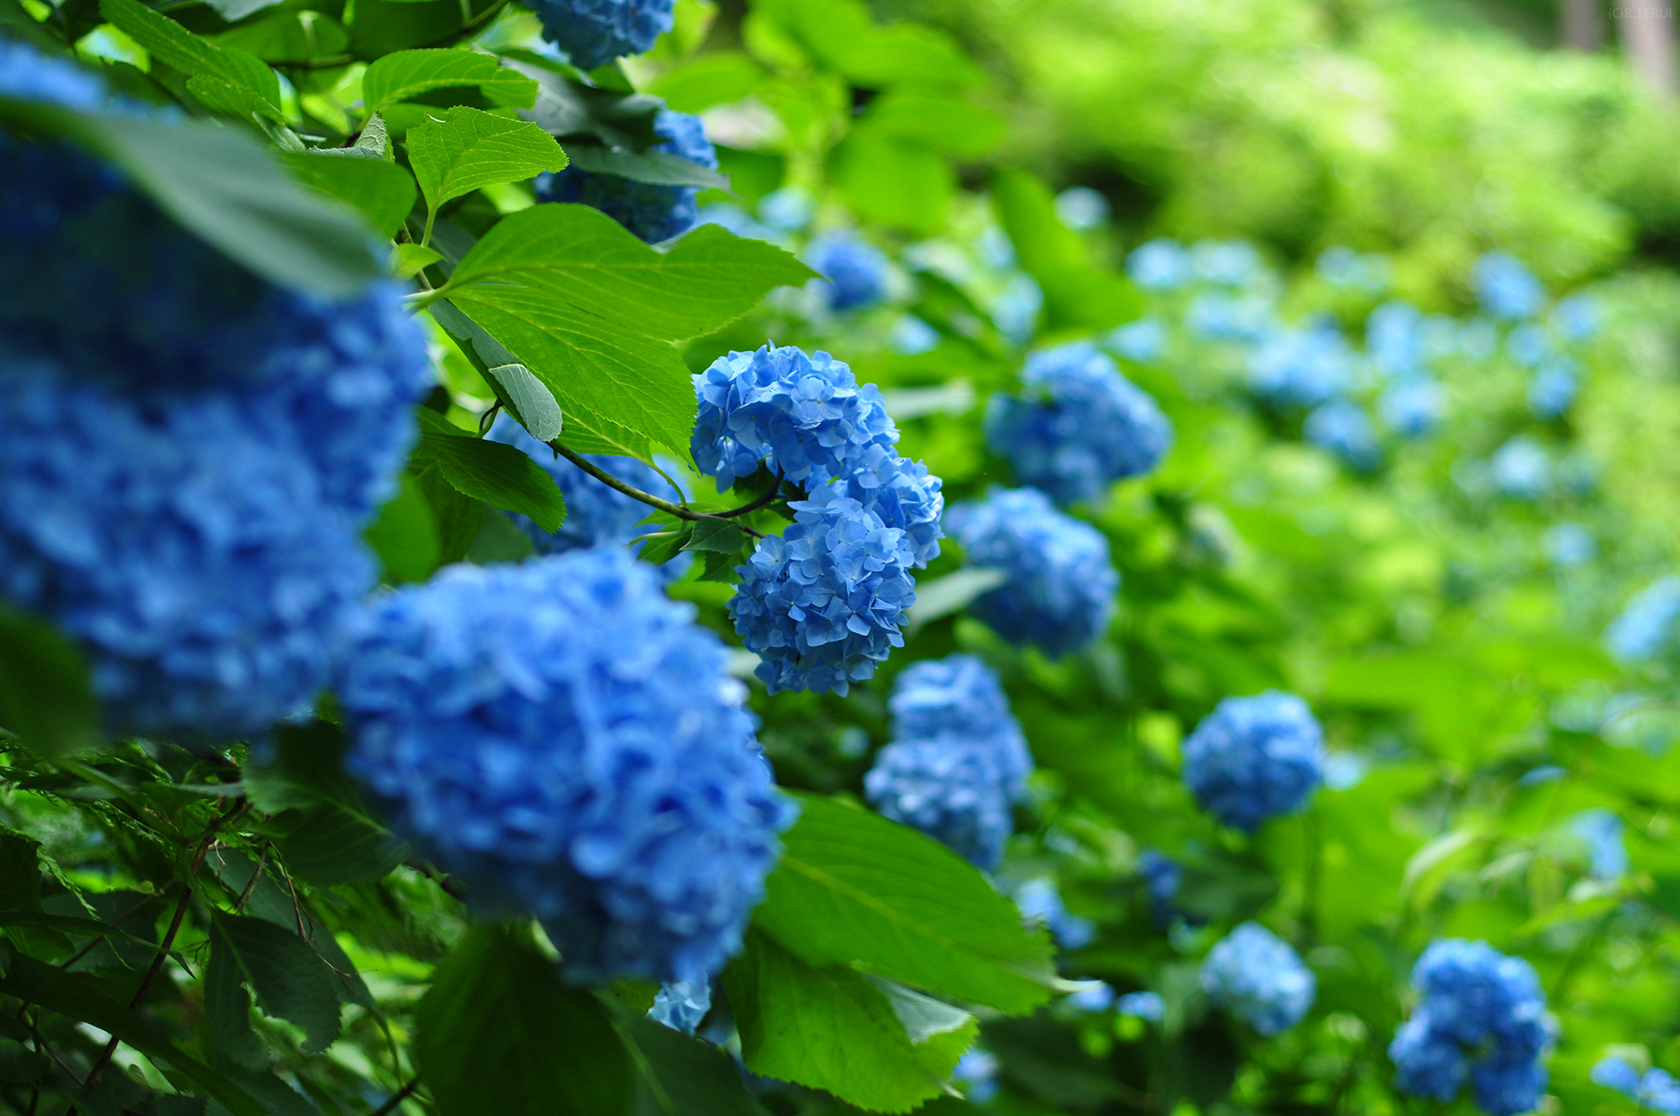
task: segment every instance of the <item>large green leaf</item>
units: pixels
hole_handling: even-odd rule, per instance
[[[385,55],[370,64],[362,79],[362,89],[365,117],[397,103],[436,89],[465,86],[478,86],[492,103],[513,107],[529,108],[536,102],[537,82],[513,69],[504,68],[495,56],[465,49],[402,50]]]
[[[103,1030],[156,1062],[162,1063],[166,1075],[179,1089],[211,1096],[235,1116],[264,1116],[268,1109],[228,1078],[181,1051],[170,1038],[148,1020],[108,994],[87,974],[68,972],[26,955],[13,955],[0,978],[0,992]]]
[[[658,113],[665,107],[658,97],[582,84],[559,72],[553,60],[522,50],[511,50],[507,54],[508,65],[538,82],[539,92],[530,118],[546,131],[560,138],[585,135],[593,136],[609,147],[641,152],[663,140],[653,129]]]
[[[950,1025],[927,1025],[928,1012],[911,1009],[921,1041],[914,1040],[892,996],[868,978],[843,966],[813,967],[765,935],[751,931],[744,952],[725,970],[724,981],[739,1030],[743,1060],[754,1073],[829,1091],[852,1105],[877,1112],[902,1113],[941,1093],[958,1059],[974,1038],[978,1027],[972,1017],[948,1008]]]
[[[641,1070],[635,1116],[765,1116],[764,1110],[747,1091],[735,1063],[717,1047],[664,1026],[642,1015],[625,1025],[625,1037],[635,1050]]]
[[[574,448],[646,456],[648,443],[686,447],[696,409],[689,371],[670,342],[707,334],[746,312],[775,286],[805,282],[815,274],[783,250],[762,241],[742,239],[716,226],[704,226],[683,237],[668,254],[654,251],[605,214],[583,205],[548,204],[510,214],[484,235],[456,268],[447,286],[451,300],[510,350],[553,392],[565,415],[568,445]],[[599,444],[580,445],[579,434],[599,433]]]
[[[394,584],[424,581],[439,565],[441,549],[438,528],[425,495],[412,476],[405,474],[399,478],[399,492],[382,507],[376,519],[363,533],[363,538],[381,559],[383,580]]]
[[[415,182],[409,172],[394,163],[378,158],[343,157],[313,152],[287,152],[281,156],[297,179],[313,189],[346,203],[361,214],[372,228],[386,238],[393,237],[413,207],[417,194]]]
[[[630,1116],[637,1095],[634,1062],[604,1008],[593,996],[562,984],[554,965],[525,935],[503,926],[474,925],[436,970],[430,988],[418,1007],[415,1046],[421,1073],[442,1116]]]
[[[281,93],[278,75],[262,60],[242,50],[217,46],[199,37],[172,19],[151,10],[137,0],[100,0],[100,10],[106,20],[121,30],[156,58],[194,78],[207,78],[236,92],[238,96],[225,103],[231,105],[243,102],[277,120],[285,120],[280,108]]]
[[[579,143],[568,145],[566,150],[576,168],[593,173],[610,174],[638,181],[667,186],[690,186],[727,191],[730,187],[728,176],[679,156],[659,151],[637,152]]]
[[[1092,265],[1081,238],[1060,220],[1050,189],[1040,180],[1023,171],[1000,171],[993,183],[994,204],[1024,270],[1037,280],[1044,293],[1044,313],[1048,328],[1108,328],[1137,317],[1142,301],[1127,279]]]
[[[33,751],[47,758],[67,755],[90,746],[98,740],[98,702],[91,689],[86,664],[74,644],[50,626],[0,605],[0,727],[17,734]]]
[[[339,998],[337,982],[325,963],[313,952],[300,936],[267,920],[217,912],[210,928],[211,966],[224,963],[253,990],[265,1014],[294,1023],[305,1032],[305,1053],[319,1053],[339,1035]]]
[[[801,817],[784,837],[785,852],[766,884],[766,897],[753,914],[754,924],[811,965],[851,965],[923,990],[1015,1014],[1028,1013],[1048,999],[1056,981],[1050,944],[1042,933],[1028,933],[1015,906],[967,861],[931,838],[865,810],[830,799],[801,794]]]
[[[362,220],[350,209],[298,186],[279,166],[268,149],[242,131],[205,122],[83,115],[41,103],[0,98],[0,121],[30,132],[64,136],[118,167],[163,210],[195,234],[261,276],[281,285],[341,297],[353,294],[385,273]]]
[[[410,162],[428,205],[428,231],[437,211],[444,203],[483,187],[527,179],[545,171],[559,171],[567,165],[567,157],[552,137],[536,125],[495,115],[469,106],[456,106],[447,110],[442,121],[430,120],[408,131],[407,140]]]
[[[564,497],[552,476],[536,462],[516,447],[479,438],[457,429],[434,411],[419,407],[421,438],[415,453],[416,461],[436,461],[448,482],[465,495],[479,499],[499,509],[526,515],[545,531],[555,532],[564,521],[566,511]]]
[[[495,338],[446,300],[431,303],[429,310],[436,321],[459,343],[461,350],[516,419],[538,440],[547,443],[560,436],[564,428],[564,416],[551,390]],[[585,452],[599,452],[592,445]]]

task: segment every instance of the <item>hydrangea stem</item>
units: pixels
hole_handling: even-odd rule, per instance
[[[685,506],[640,490],[596,466],[580,455],[557,442],[549,443],[559,454],[591,476],[619,492],[683,520],[694,521],[720,520],[725,522],[768,505],[776,496],[775,488],[766,496],[746,506],[717,513],[698,512]],[[737,528],[755,538],[763,538],[765,534],[744,524],[736,523]]]

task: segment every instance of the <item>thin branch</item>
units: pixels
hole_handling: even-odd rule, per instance
[[[779,471],[775,481],[766,495],[748,504],[741,507],[711,514],[718,518],[732,518],[742,516],[761,509],[778,499],[783,478]]]
[[[271,843],[266,838],[261,848],[258,861],[253,872],[251,879],[238,897],[234,907],[234,913],[240,913],[250,899],[259,883],[265,869],[266,859]]]
[[[410,1096],[414,1093],[419,1083],[419,1078],[418,1074],[404,1085],[376,1110],[371,1116],[387,1116],[394,1111]]]
[[[728,514],[697,512],[684,506],[658,497],[634,487],[596,466],[578,454],[557,442],[549,443],[556,451],[582,470],[611,488],[677,518],[690,521],[714,521],[729,522],[732,515],[744,514],[746,509],[738,509]],[[751,537],[762,539],[765,534],[743,524],[732,524]]]
[[[165,894],[178,881],[172,880],[157,893],[144,896],[136,903],[112,921],[110,926],[118,926]],[[96,937],[80,950],[58,966],[62,969],[68,969],[105,941],[105,937]]]

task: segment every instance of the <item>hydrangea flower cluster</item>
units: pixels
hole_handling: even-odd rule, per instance
[[[902,646],[899,624],[915,597],[912,572],[938,555],[943,505],[940,479],[897,453],[898,432],[873,385],[858,385],[848,366],[820,351],[811,356],[796,348],[767,345],[753,352],[733,352],[694,377],[699,409],[691,447],[696,466],[726,489],[765,466],[805,489],[809,498],[792,504],[797,519],[781,538],[764,539],[749,563],[736,569],[744,577],[729,607],[747,647],[763,659],[757,673],[772,689],[847,690],[849,683],[868,679],[893,646]]]
[[[655,529],[638,526],[649,512],[647,505],[612,488],[588,474],[540,442],[506,413],[497,416],[486,438],[520,449],[545,469],[555,480],[566,501],[566,518],[557,532],[548,533],[526,516],[513,512],[504,513],[531,541],[538,554],[558,553],[585,547],[623,545]],[[586,455],[592,464],[640,490],[676,500],[682,497],[654,468],[634,458],[612,455]]]
[[[965,1099],[975,1104],[984,1104],[996,1096],[999,1088],[998,1080],[1000,1064],[995,1056],[977,1047],[973,1047],[961,1055],[952,1073],[952,1082],[961,1086],[961,1091]]]
[[[1680,1080],[1661,1068],[1649,1068],[1642,1074],[1624,1059],[1612,1056],[1602,1059],[1592,1067],[1590,1078],[1593,1083],[1616,1090],[1645,1109],[1668,1116],[1680,1116]]]
[[[623,976],[703,983],[737,947],[794,812],[774,788],[721,640],[693,623],[694,608],[665,599],[653,570],[617,550],[597,548],[532,560],[519,566],[450,566],[427,584],[386,594],[369,606],[337,688],[353,737],[346,767],[367,785],[400,831],[443,868],[465,881],[479,910],[534,915],[546,925],[574,979],[597,981]]]
[[[1059,505],[1098,500],[1114,481],[1148,472],[1161,460],[1172,440],[1172,425],[1152,398],[1122,375],[1112,360],[1089,342],[1075,342],[1031,354],[1022,372],[1025,396],[993,395],[984,421],[987,443],[994,452],[1008,457],[1021,480],[1049,494]]]
[[[1089,944],[1095,938],[1095,927],[1090,921],[1068,912],[1053,880],[1046,877],[1038,877],[1020,884],[1013,892],[1013,898],[1025,919],[1048,927],[1060,948],[1067,950],[1078,950]]]
[[[674,0],[537,0],[532,5],[542,24],[544,37],[564,50],[572,63],[581,69],[593,69],[622,56],[642,53],[650,49],[660,36],[672,29]]]
[[[1273,1036],[1297,1024],[1311,1007],[1316,995],[1316,977],[1290,945],[1258,923],[1244,922],[1211,949],[1200,971],[1200,985],[1212,1002],[1232,1012],[1264,1036]]]
[[[1539,498],[1552,486],[1552,464],[1544,448],[1533,439],[1524,435],[1517,435],[1509,440],[1492,455],[1488,463],[1494,486],[1499,493],[1514,499],[1531,500]]]
[[[1140,363],[1151,363],[1160,359],[1166,349],[1168,337],[1165,325],[1157,318],[1144,318],[1121,325],[1110,332],[1105,340],[1106,346],[1124,359]]]
[[[640,239],[656,244],[680,235],[699,223],[698,187],[663,185],[633,180],[617,175],[568,167],[556,173],[544,173],[534,182],[538,201],[580,203],[607,213]],[[663,108],[655,118],[654,131],[662,140],[648,150],[670,154],[714,171],[718,166],[715,149],[706,137],[700,117]]]
[[[1530,381],[1528,392],[1528,406],[1535,416],[1544,419],[1554,419],[1566,414],[1573,405],[1580,391],[1580,375],[1578,363],[1566,356],[1558,356],[1541,364]]]
[[[1348,399],[1334,399],[1314,409],[1307,417],[1303,425],[1303,435],[1307,441],[1324,449],[1355,469],[1365,471],[1375,468],[1381,457],[1381,447],[1375,430],[1364,409]]]
[[[1322,729],[1303,700],[1295,695],[1272,690],[1256,696],[1225,698],[1183,743],[1183,778],[1201,806],[1225,825],[1251,833],[1266,819],[1299,811],[1321,781],[1324,753]]]
[[[1635,595],[1606,630],[1604,640],[1606,648],[1617,661],[1626,664],[1649,661],[1673,647],[1680,618],[1680,578],[1672,575],[1661,578]]]
[[[1620,817],[1608,809],[1588,809],[1577,814],[1569,821],[1568,830],[1586,845],[1591,876],[1603,880],[1614,880],[1626,874],[1631,866],[1623,835],[1624,827]]]
[[[1315,406],[1328,400],[1343,390],[1351,374],[1351,353],[1339,330],[1333,324],[1321,324],[1312,327],[1280,330],[1255,350],[1250,359],[1249,372],[1250,386],[1259,397],[1274,406]]]
[[[1443,1102],[1451,1101],[1469,1080],[1476,1104],[1491,1116],[1513,1116],[1530,1111],[1538,1102],[1548,1080],[1543,1060],[1552,1043],[1552,1028],[1545,1014],[1546,1002],[1533,967],[1526,960],[1501,954],[1486,943],[1444,938],[1429,945],[1413,969],[1411,984],[1423,997],[1413,1016],[1399,1028],[1388,1052],[1398,1069],[1396,1084],[1402,1091]]]
[[[1160,994],[1150,991],[1139,991],[1120,996],[1115,1005],[1117,1012],[1122,1016],[1131,1016],[1150,1022],[1159,1024],[1164,1020],[1166,1012],[1165,1003]]]
[[[665,1026],[692,1036],[710,1010],[712,1001],[710,981],[670,981],[662,984],[648,1013],[649,1017]]]
[[[881,302],[886,297],[887,259],[878,249],[852,232],[836,232],[817,237],[806,250],[811,267],[823,276],[829,307],[836,312],[865,308]]]
[[[114,731],[193,732],[219,738],[253,732],[308,709],[328,678],[349,614],[376,579],[377,566],[359,533],[391,491],[415,434],[410,409],[432,381],[423,334],[402,309],[400,289],[384,283],[346,300],[329,300],[271,287],[176,226],[108,168],[64,146],[23,143],[0,133],[0,276],[8,291],[0,313],[0,598],[55,622],[86,651],[109,725]],[[3,70],[9,93],[98,110],[106,104],[96,81],[74,66],[7,45]]]
[[[1059,655],[1087,645],[1107,630],[1120,580],[1109,556],[1107,540],[1096,528],[1057,510],[1043,493],[1033,488],[1009,489],[993,488],[984,499],[951,508],[946,525],[963,546],[971,565],[1002,570],[1008,580],[975,601],[970,611],[1013,643],[1037,645],[1048,654]]]
[[[983,869],[995,870],[1012,827],[1010,808],[1023,794],[1033,761],[995,673],[974,656],[954,655],[946,659],[914,663],[899,676],[889,706],[893,715],[893,742],[881,750],[863,783],[870,804],[885,816],[935,837]]]
[[[1140,853],[1138,861],[1138,871],[1144,882],[1152,921],[1159,927],[1165,927],[1178,915],[1172,904],[1182,884],[1183,868],[1178,862],[1157,850],[1149,849]]]
[[[1544,286],[1523,263],[1507,253],[1495,251],[1484,254],[1474,263],[1471,277],[1474,290],[1484,310],[1493,317],[1509,321],[1530,319],[1538,314],[1545,299]]]
[[[1157,239],[1145,243],[1132,251],[1126,260],[1126,270],[1133,282],[1146,289],[1156,291],[1169,291],[1183,287],[1191,281],[1193,274],[1191,255],[1184,246],[1170,239]]]
[[[1429,433],[1438,424],[1444,410],[1444,398],[1440,384],[1424,375],[1395,380],[1384,392],[1378,402],[1378,410],[1384,424],[1404,437],[1415,438]]]

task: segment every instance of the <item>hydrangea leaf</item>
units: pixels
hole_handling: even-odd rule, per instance
[[[392,274],[399,278],[411,278],[429,266],[443,259],[443,255],[435,249],[410,243],[395,245],[392,255]]]
[[[436,526],[425,498],[413,478],[405,475],[401,478],[398,494],[382,507],[375,521],[362,535],[381,560],[384,580],[393,583],[422,581],[437,568],[440,548]]]
[[[637,181],[670,186],[695,186],[709,189],[730,190],[729,179],[726,175],[674,154],[658,151],[637,152],[583,144],[575,144],[566,147],[572,165],[585,172],[611,174]]]
[[[364,116],[369,117],[389,106],[436,89],[465,86],[477,86],[493,104],[530,109],[537,97],[537,83],[527,76],[502,66],[495,56],[464,49],[422,49],[398,51],[378,58],[369,65],[362,81]]]
[[[575,1116],[630,1116],[636,1086],[633,1060],[603,1007],[593,996],[562,984],[553,965],[531,942],[506,927],[474,925],[435,971],[431,987],[418,1007],[415,1046],[421,1072],[441,1116]]]
[[[517,48],[505,54],[510,66],[538,82],[539,90],[531,118],[546,131],[558,137],[591,135],[610,147],[641,151],[661,141],[653,126],[658,113],[664,106],[658,97],[583,84],[559,72],[550,58]]]
[[[280,156],[297,179],[313,189],[348,204],[365,218],[370,226],[386,239],[392,237],[413,207],[417,194],[413,178],[405,169],[381,158],[332,157],[316,152],[287,152]],[[417,245],[399,245],[397,249],[418,249]]]
[[[499,116],[468,106],[449,108],[440,123],[435,118],[409,130],[406,140],[411,164],[428,206],[427,237],[439,206],[482,187],[527,179],[545,171],[559,171],[567,166],[567,157],[552,137],[534,124]]]
[[[740,238],[716,226],[704,226],[683,237],[669,253],[656,252],[599,211],[580,205],[546,204],[515,212],[496,224],[461,261],[448,284],[451,299],[511,351],[551,390],[566,416],[568,446],[584,452],[610,452],[646,457],[649,443],[686,448],[697,408],[689,372],[672,343],[712,332],[748,311],[776,286],[802,283],[815,274],[789,254],[765,242]],[[580,445],[578,434],[598,434],[598,444]]]
[[[967,567],[945,576],[917,584],[917,602],[908,610],[907,627],[914,628],[963,609],[981,596],[1006,582],[1009,575],[1003,570],[981,567]]]
[[[952,1069],[978,1029],[971,1015],[953,1029],[926,1031],[924,1041],[914,1043],[890,996],[867,977],[843,966],[812,966],[763,933],[751,932],[744,951],[723,975],[740,1034],[743,1060],[754,1073],[825,1090],[858,1107],[877,1112],[905,1113],[943,1092]]]
[[[765,1111],[746,1089],[737,1067],[721,1049],[646,1018],[644,1013],[622,1026],[626,1038],[641,1055],[642,1071],[638,1083],[637,1116],[765,1116]]]
[[[221,47],[204,40],[173,20],[148,8],[137,0],[100,0],[100,13],[111,23],[159,60],[191,76],[204,76],[216,79],[248,95],[264,113],[279,121],[286,119],[280,109],[281,93],[278,75],[262,60],[242,50]]]
[[[811,965],[850,965],[922,990],[1014,1014],[1028,1013],[1048,999],[1056,979],[1049,940],[1024,928],[1018,911],[981,873],[955,853],[925,835],[861,809],[819,796],[800,795],[801,818],[783,837],[785,854],[766,883],[766,898],[754,914],[754,924]]]
[[[436,461],[449,483],[463,494],[481,500],[498,509],[526,515],[546,531],[555,532],[565,520],[565,498],[551,475],[518,448],[478,438],[457,429],[435,412],[420,407],[421,438],[415,459]]]
[[[95,744],[98,738],[98,702],[91,688],[86,663],[74,644],[49,626],[0,606],[0,726],[14,733],[37,754],[51,758],[70,754]]]
[[[232,1004],[238,1001],[228,987],[229,981],[249,983],[266,1015],[292,1022],[305,1032],[304,1052],[319,1053],[335,1040],[339,1032],[339,997],[336,979],[326,965],[298,935],[267,920],[217,912],[213,917],[210,930],[211,964],[227,966],[217,978],[219,990]],[[241,1038],[234,1038],[234,1049],[249,1051]],[[237,1029],[224,1032],[231,1037],[237,1035]]]
[[[1141,301],[1135,289],[1124,278],[1098,269],[1090,261],[1082,240],[1058,217],[1053,197],[1045,183],[1025,172],[1008,170],[998,173],[993,187],[1000,219],[1018,255],[1022,268],[1038,281],[1044,293],[1044,313],[1047,327],[1111,328],[1140,315]]]

